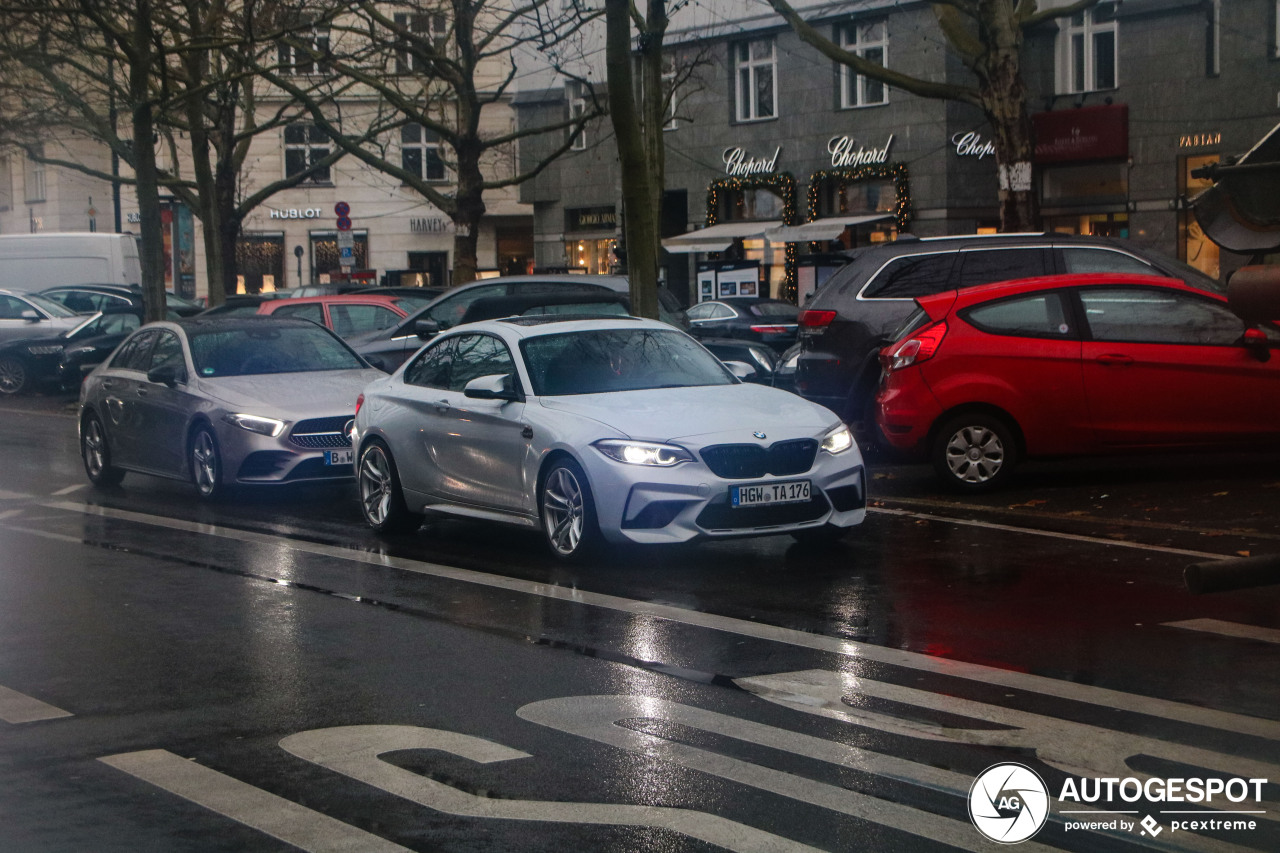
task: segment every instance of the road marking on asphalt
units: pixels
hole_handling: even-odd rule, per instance
[[[165,750],[148,750],[103,757],[98,760],[139,779],[310,853],[409,853],[408,849],[387,840],[183,758]]]
[[[0,490],[0,500],[12,500],[29,499],[34,497],[34,495],[24,493],[5,490]]]
[[[358,550],[203,523],[66,501],[52,501],[41,504],[49,508],[229,539],[260,546],[397,569],[433,577],[605,609],[820,651],[856,660],[870,661],[1090,704],[1109,710],[1118,709],[1181,722],[1280,741],[1280,722],[1189,705],[1183,703],[954,660],[708,613],[673,605],[629,599],[623,597]]]
[[[998,523],[944,516],[907,510],[900,510],[883,507],[869,507],[868,512],[979,528],[1024,534],[1063,540],[1172,554],[1203,559],[1224,560],[1234,556],[1125,541],[1106,538],[1026,528]]]
[[[406,750],[436,750],[482,764],[532,757],[530,755],[487,739],[445,730],[407,726],[369,725],[314,730],[287,736],[279,742],[284,750],[300,758],[437,811],[462,817],[618,826],[642,826],[669,830],[740,853],[819,853],[814,848],[720,816],[690,809],[646,805],[526,800],[478,796],[382,760],[381,754]]]
[[[644,757],[671,763],[964,850],[989,849],[970,824],[840,786],[832,785],[618,725],[619,720],[640,719],[663,721],[876,775],[905,781],[966,798],[973,778],[838,743],[649,696],[609,695],[565,697],[529,703],[517,710],[518,717],[559,731],[600,742]],[[1019,849],[1042,852],[1050,849],[1033,843]]]
[[[80,484],[76,485],[72,485],[56,491],[51,494],[54,496],[63,496],[87,488],[87,484]]]
[[[1206,618],[1163,623],[1163,627],[1170,627],[1215,634],[1229,637],[1253,640],[1276,644],[1280,644],[1280,630]]]
[[[73,716],[71,713],[0,685],[0,719],[12,725]]]
[[[0,520],[14,517],[22,514],[24,510],[17,508],[10,509],[0,512]]]

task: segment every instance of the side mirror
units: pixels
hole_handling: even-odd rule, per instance
[[[464,388],[464,397],[475,399],[490,399],[511,402],[523,400],[523,394],[516,388],[515,375],[509,374],[479,377],[468,382]]]
[[[32,309],[26,309],[21,311],[20,318],[29,323],[39,322],[42,319],[39,313]]]
[[[181,382],[185,382],[185,369],[182,365],[171,363],[155,367],[148,371],[147,378],[149,382],[160,384],[172,388]]]
[[[1258,360],[1264,362],[1270,361],[1271,355],[1271,348],[1267,336],[1261,329],[1249,328],[1244,331],[1242,343],[1246,350]]]
[[[425,341],[429,340],[438,334],[441,330],[440,324],[436,321],[431,319],[420,319],[414,322],[413,329],[416,336],[421,340]]]
[[[734,376],[740,380],[746,380],[755,376],[757,371],[750,365],[741,361],[731,360],[723,362],[725,365]]]

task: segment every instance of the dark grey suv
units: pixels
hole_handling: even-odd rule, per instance
[[[914,298],[942,291],[1007,280],[1062,273],[1105,272],[1156,274],[1181,279],[1204,289],[1221,290],[1220,284],[1181,262],[1140,249],[1123,240],[1055,234],[1010,234],[929,238],[900,237],[897,241],[850,252],[853,261],[832,276],[805,307],[799,318],[799,349],[795,367],[795,392],[808,399],[826,406],[859,429],[864,438],[873,435],[871,408],[880,374],[877,351],[892,341],[892,333],[915,308]]]

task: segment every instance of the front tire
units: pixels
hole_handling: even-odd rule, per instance
[[[937,476],[949,488],[963,492],[981,492],[993,490],[1002,486],[1008,481],[1018,460],[1018,450],[1012,428],[1003,418],[984,412],[973,412],[948,419],[936,432],[931,450],[931,459]]]
[[[0,394],[7,396],[20,394],[30,386],[30,375],[26,363],[22,358],[12,355],[0,356]]]
[[[556,460],[548,471],[539,494],[539,513],[545,538],[550,549],[557,558],[574,561],[587,557],[598,548],[601,539],[591,491],[584,472],[575,461],[566,457]]]
[[[211,427],[206,425],[196,429],[192,436],[189,448],[190,469],[193,482],[200,497],[208,501],[218,500],[224,497],[230,489],[223,484],[223,468],[219,446]]]
[[[89,480],[95,487],[105,487],[117,485],[121,482],[125,474],[124,470],[114,467],[111,463],[111,458],[104,427],[99,417],[95,413],[91,412],[86,415],[82,424],[80,439],[82,461]]]
[[[421,515],[410,512],[405,502],[398,472],[390,451],[381,441],[373,440],[361,451],[357,471],[357,481],[362,515],[367,525],[377,533],[410,532],[417,529],[421,522]]]

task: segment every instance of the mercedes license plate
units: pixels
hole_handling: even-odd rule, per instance
[[[810,501],[810,482],[806,480],[749,484],[732,487],[730,491],[731,503],[734,508],[768,505],[806,502]]]
[[[325,459],[325,464],[330,466],[339,465],[349,465],[353,464],[354,456],[354,450],[350,449],[343,450],[325,451],[324,455]]]

